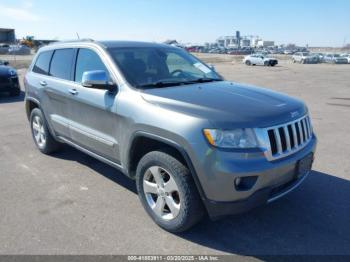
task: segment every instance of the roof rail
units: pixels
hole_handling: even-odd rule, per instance
[[[85,39],[81,39],[67,40],[54,42],[50,43],[50,45],[53,44],[67,43],[82,42],[95,42],[95,40],[88,38],[83,38]]]

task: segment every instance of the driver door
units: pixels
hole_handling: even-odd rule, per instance
[[[119,148],[116,135],[117,125],[119,121],[116,113],[116,92],[111,92],[104,89],[89,88],[82,86],[81,82],[83,73],[96,70],[103,70],[109,75],[107,68],[98,54],[94,50],[86,48],[80,48],[77,53],[75,69],[74,82],[70,90],[71,94],[70,112],[71,116],[70,130],[72,141],[76,144],[116,163],[119,163]]]

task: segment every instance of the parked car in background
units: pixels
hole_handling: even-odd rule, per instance
[[[259,65],[270,66],[274,66],[278,64],[278,60],[274,58],[269,57],[262,54],[250,54],[252,55],[245,56],[242,62],[249,66],[252,65]]]
[[[293,63],[297,63],[296,62],[304,64],[309,63],[309,64],[313,63],[318,63],[319,61],[318,57],[310,53],[306,52],[297,52],[293,55],[292,59]]]
[[[295,53],[295,51],[293,50],[284,50],[284,54],[289,55],[291,55]]]
[[[349,64],[350,64],[350,54],[344,54],[341,56],[347,59]]]
[[[338,54],[327,54],[326,56],[325,54],[324,61],[325,63],[342,64],[348,64],[348,59],[345,57],[343,57]]]
[[[4,60],[1,60],[0,58],[0,66],[8,66],[9,64],[9,62]]]
[[[9,92],[11,96],[16,96],[20,95],[20,87],[16,70],[12,67],[11,67],[7,61],[0,60],[0,92]]]
[[[10,47],[8,44],[0,44],[0,54],[7,54]]]
[[[12,47],[11,45],[8,51],[8,54],[17,55],[30,55],[31,53],[31,49],[28,47],[24,45],[13,45]]]
[[[325,55],[322,53],[312,53],[312,55],[317,57],[319,63],[323,62],[324,58]]]

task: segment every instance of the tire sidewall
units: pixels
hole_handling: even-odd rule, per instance
[[[171,232],[177,232],[177,230],[183,223],[186,218],[186,206],[188,206],[188,203],[186,203],[184,188],[181,186],[183,182],[181,179],[181,175],[177,173],[177,171],[170,164],[165,161],[154,159],[148,158],[146,154],[146,157],[141,160],[138,166],[136,174],[136,181],[138,193],[141,202],[143,206],[147,212],[152,218],[155,222],[163,228]],[[156,215],[148,204],[144,193],[143,184],[143,179],[146,172],[151,166],[159,166],[163,168],[167,171],[170,172],[178,187],[181,206],[179,213],[176,218],[168,221],[160,218]]]
[[[49,134],[49,130],[48,130],[46,122],[42,112],[39,108],[36,108],[32,110],[30,117],[30,124],[32,135],[32,137],[37,147],[41,152],[46,153],[48,144]],[[38,116],[41,120],[43,125],[46,138],[46,141],[44,146],[43,147],[39,146],[39,145],[36,140],[34,135],[33,124],[33,120],[35,116]]]

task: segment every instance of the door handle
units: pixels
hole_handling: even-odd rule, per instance
[[[70,89],[68,90],[70,94],[75,95],[79,94],[77,93],[79,92],[75,89]]]
[[[41,81],[39,82],[41,86],[47,86],[47,82],[45,81]]]

